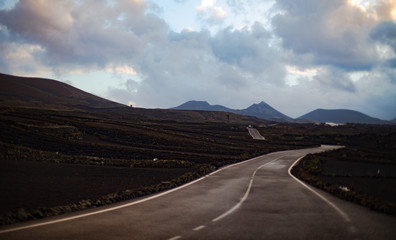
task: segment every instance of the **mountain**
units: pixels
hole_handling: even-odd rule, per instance
[[[280,120],[284,121],[287,120],[291,120],[291,118],[279,112],[263,101],[258,104],[254,104],[249,107],[245,109],[232,109],[219,105],[211,105],[205,101],[189,101],[181,105],[171,109],[178,110],[190,110],[213,111],[218,111],[229,112],[243,115],[248,116],[253,116],[261,119],[272,120]]]
[[[291,120],[291,118],[281,113],[263,101],[258,104],[254,104],[247,108],[242,110],[236,110],[236,113],[245,115],[250,116],[254,116],[262,119],[275,120]]]
[[[3,74],[0,73],[0,106],[19,106],[42,107],[52,108],[51,107],[71,109],[95,109],[125,107],[127,106],[101,98],[61,82],[55,80],[40,78],[21,77]]]
[[[94,95],[59,81],[49,79],[24,77],[14,76],[0,73],[0,108],[17,108],[34,109],[34,111],[49,110],[75,112],[79,117],[93,116],[97,116],[115,119],[154,119],[187,122],[225,122],[243,124],[258,124],[264,121],[255,117],[248,116],[231,113],[231,114],[226,113],[220,106],[211,106],[222,111],[200,111],[199,109],[204,108],[206,103],[197,103],[194,111],[181,111],[166,109],[150,109],[129,107]],[[194,108],[194,102],[189,107]]]
[[[171,109],[178,110],[193,110],[212,111],[217,111],[232,112],[233,110],[220,105],[210,105],[208,102],[204,101],[196,101],[192,100],[194,101],[189,101],[177,107]]]
[[[342,109],[329,110],[323,109],[317,109],[300,117],[296,120],[308,120],[318,122],[346,123],[351,123],[372,124],[389,124],[389,122],[375,118],[369,116],[357,111]]]
[[[359,112],[350,110],[330,110],[318,109],[294,120],[276,110],[264,102],[254,104],[247,108],[239,110],[235,109],[231,109],[220,105],[211,105],[204,101],[190,101],[172,109],[155,109],[133,108],[96,96],[64,83],[55,80],[40,78],[33,78],[13,76],[0,73],[0,107],[23,107],[47,109],[67,110],[92,111],[99,112],[115,118],[138,118],[142,117],[156,119],[180,121],[192,121],[196,122],[215,121],[239,123],[247,124],[260,122],[261,119],[281,121],[304,122],[317,121],[315,122],[354,123],[387,124],[396,124],[396,120],[389,121],[385,121],[371,117]],[[191,110],[189,111],[177,111],[179,110]]]

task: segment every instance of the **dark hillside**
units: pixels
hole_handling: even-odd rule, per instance
[[[385,124],[389,123],[389,122],[374,118],[364,114],[357,111],[342,109],[336,110],[332,110],[318,109],[313,111],[298,118],[298,119],[303,120],[309,120],[319,122],[346,123],[351,123],[372,124]]]
[[[222,112],[212,111],[181,111],[162,109],[153,109],[133,108],[101,98],[61,82],[49,79],[20,77],[3,74],[0,73],[0,106],[9,107],[24,107],[54,110],[79,110],[81,115],[89,115],[94,112],[102,117],[120,119],[132,119],[143,118],[167,120],[178,121],[205,122],[224,122],[246,124],[258,123],[263,121],[253,117],[235,114],[226,114]],[[205,110],[198,107],[193,110]],[[90,113],[84,112],[89,111]]]
[[[34,78],[20,77],[3,74],[0,73],[0,104],[3,106],[25,106],[48,107],[54,106],[58,107],[69,108],[110,108],[123,107],[123,105],[104,99],[83,91],[61,82],[53,80],[40,78]]]

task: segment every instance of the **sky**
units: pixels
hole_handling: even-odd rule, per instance
[[[171,108],[190,100],[199,100],[236,109],[243,109],[254,103],[264,101],[288,116],[297,117],[319,108],[357,110],[374,117],[388,120],[396,118],[396,0],[216,0],[10,0],[0,1],[0,72],[14,75],[49,78],[58,80],[99,96],[128,105],[147,108]]]

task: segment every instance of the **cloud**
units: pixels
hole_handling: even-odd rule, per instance
[[[396,115],[396,105],[394,104],[396,101],[396,94],[390,93],[392,94],[386,95],[379,95],[368,98],[365,102],[366,108],[363,110],[365,111],[372,116],[380,116],[382,119],[387,120],[394,120]]]
[[[219,70],[216,79],[221,85],[226,87],[230,89],[238,89],[238,90],[242,91],[247,88],[246,80],[241,74],[241,72],[236,68],[232,66],[228,65],[223,65]]]
[[[388,45],[396,52],[396,23],[391,21],[384,21],[379,23],[372,29],[370,33],[370,37],[375,40]]]
[[[213,11],[212,18],[215,19],[222,19],[226,18],[227,14],[221,7],[215,6],[214,8],[213,6]]]
[[[391,68],[396,68],[396,23],[391,21],[384,21],[379,23],[374,27],[370,33],[370,37],[378,43],[377,46],[380,50],[380,54],[381,58],[384,62],[383,64]]]
[[[302,55],[311,55],[313,60],[312,64],[321,65],[330,65],[350,71],[369,69],[373,67],[378,59],[378,55],[376,49],[368,35],[372,26],[375,25],[375,19],[361,9],[343,0],[325,0],[321,1],[313,0],[300,0],[296,1],[278,0],[276,6],[281,12],[273,18],[272,23],[275,29],[275,33],[282,39],[282,46],[286,49],[292,50],[295,54]]]
[[[375,13],[379,20],[381,21],[394,20],[395,22],[396,18],[396,0],[379,0],[375,5],[374,7]]]
[[[41,1],[23,0],[16,3],[15,8],[11,10],[3,10],[0,15],[0,19],[3,24],[8,25],[6,26],[24,37],[30,38],[35,41],[40,42],[44,40],[55,42],[61,40],[64,33],[69,31],[71,29],[73,22],[73,18],[71,15],[72,4],[68,1],[60,1],[56,2],[50,1]],[[26,21],[27,18],[31,21]],[[51,39],[48,38],[50,35]]]
[[[228,6],[230,6],[233,12],[238,13],[245,12],[246,10],[246,8],[250,1],[246,1],[232,0],[227,0],[226,2]]]
[[[258,87],[282,83],[286,68],[278,60],[277,52],[268,47],[268,43],[271,35],[258,23],[250,29],[236,30],[227,29],[213,36],[208,31],[194,32],[183,31],[179,33],[171,32],[164,37],[144,49],[134,67],[137,74],[141,76],[142,82],[135,86],[135,92],[129,95],[130,99],[136,103],[145,102],[146,106],[165,107],[174,106],[188,100],[195,99],[205,100],[221,104],[230,102],[236,97],[245,99],[238,104],[251,102],[251,95],[247,93]],[[257,101],[262,96],[257,94]],[[128,92],[133,92],[130,87]],[[242,52],[236,50],[242,48]]]
[[[47,66],[37,63],[37,56],[40,56],[44,50],[40,45],[24,43],[20,44],[13,42],[0,42],[0,71],[6,73],[11,73],[17,75],[23,76],[32,74],[38,76],[42,76],[52,70]]]
[[[125,65],[121,66],[110,66],[106,67],[105,71],[108,72],[113,72],[118,74],[122,74],[135,75],[137,74],[135,70],[132,67]]]
[[[202,14],[206,11],[214,7],[216,2],[216,0],[201,0],[201,5],[197,6],[196,7],[197,12],[201,14]]]
[[[126,90],[128,90],[130,92],[137,92],[137,91],[139,87],[140,83],[132,79],[128,79],[125,84],[126,86]]]
[[[223,22],[227,15],[226,11],[220,6],[216,6],[216,0],[201,0],[201,5],[195,7],[197,12],[202,20],[207,23],[211,25],[215,24],[219,24]]]
[[[384,119],[390,120],[396,118],[396,105],[394,104],[396,101],[396,68],[389,68],[385,66],[379,66],[372,71],[363,76],[358,83],[357,87],[360,94],[363,98],[361,103],[361,109],[362,109],[373,116],[379,116]]]
[[[144,1],[119,1],[113,8],[102,1],[84,1],[79,5],[71,1],[54,1],[44,0],[40,1],[28,0],[20,0],[12,10],[0,11],[0,21],[11,33],[11,40],[23,39],[24,42],[40,45],[45,51],[41,55],[41,61],[54,68],[62,68],[82,65],[94,67],[103,66],[110,62],[116,64],[125,60],[138,53],[146,43],[146,39],[155,38],[158,32],[166,26],[162,21],[151,16],[144,16]],[[127,16],[120,20],[122,16]]]
[[[356,88],[354,84],[348,75],[344,72],[334,68],[326,68],[322,70],[313,78],[313,80],[318,82],[326,87],[329,87],[349,92],[355,92]]]
[[[343,0],[298,0],[294,1],[278,0],[273,7],[273,1],[250,0],[246,1],[200,1],[200,6],[188,5],[200,15],[201,30],[173,32],[151,1],[135,0],[106,1],[86,0],[76,1],[72,0],[20,0],[13,8],[0,10],[0,71],[12,74],[49,77],[54,76],[58,79],[70,80],[75,86],[84,86],[86,90],[126,104],[131,102],[135,105],[145,107],[172,107],[192,99],[203,100],[235,108],[244,108],[256,102],[266,101],[286,114],[296,117],[316,108],[349,108],[387,116],[395,113],[389,101],[393,101],[396,92],[395,26],[393,15],[394,1],[382,1],[362,7]],[[184,3],[171,5],[185,8],[189,1],[175,0]],[[356,70],[365,73],[356,77]]]
[[[250,30],[246,28],[239,30],[232,30],[230,27],[218,32],[209,42],[214,54],[220,61],[228,64],[237,66],[242,70],[255,75],[267,74],[271,73],[272,74],[278,73],[277,70],[284,68],[276,65],[281,63],[280,62],[279,52],[269,46],[269,42],[271,41],[271,35],[261,24],[257,23],[252,26]],[[282,76],[278,76],[278,78],[271,79],[271,81],[283,81]]]

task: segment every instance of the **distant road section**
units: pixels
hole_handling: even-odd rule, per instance
[[[246,128],[248,129],[249,133],[252,137],[253,139],[258,140],[266,140],[259,132],[257,129],[250,127]]]

